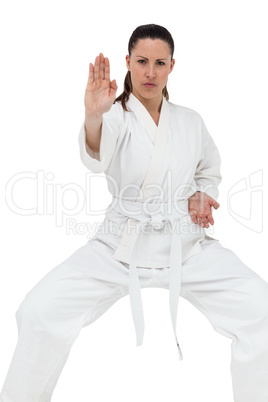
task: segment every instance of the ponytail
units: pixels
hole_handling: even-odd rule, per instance
[[[132,86],[131,75],[130,71],[128,71],[125,77],[124,84],[124,89],[121,95],[119,96],[115,99],[114,103],[119,102],[121,102],[122,106],[125,111],[128,111],[126,105],[126,103],[129,99],[130,94],[132,91]]]

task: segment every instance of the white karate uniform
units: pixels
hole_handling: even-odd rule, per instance
[[[144,322],[140,288],[157,287],[169,289],[171,318],[180,359],[182,354],[176,333],[176,320],[179,296],[186,298],[207,316],[215,330],[232,339],[232,355],[231,370],[235,402],[268,402],[268,284],[246,265],[230,250],[222,246],[219,241],[206,235],[205,229],[192,222],[188,210],[188,198],[198,190],[204,191],[216,200],[218,196],[218,186],[221,180],[219,153],[200,115],[191,109],[175,105],[163,99],[158,128],[148,112],[135,96],[131,95],[127,104],[129,111],[125,112],[118,102],[104,115],[99,155],[95,154],[87,147],[83,123],[79,136],[80,155],[84,165],[94,173],[105,172],[109,190],[114,198],[108,208],[103,223],[93,238],[50,272],[28,293],[16,313],[19,337],[0,397],[0,402],[49,402],[72,345],[83,327],[93,322],[119,299],[129,294],[137,336],[137,344],[141,345],[143,340]]]
[[[109,190],[113,196],[113,200],[107,210],[106,217],[96,237],[116,250],[113,256],[116,260],[130,264],[130,282],[129,287],[132,312],[137,334],[137,345],[142,345],[144,330],[144,323],[140,291],[136,266],[155,268],[170,266],[170,308],[174,332],[181,360],[182,356],[176,333],[176,316],[181,284],[181,263],[201,250],[200,241],[216,241],[205,234],[205,229],[192,223],[188,210],[188,198],[198,190],[204,191],[215,199],[218,197],[218,186],[221,180],[220,167],[220,155],[199,114],[191,109],[175,105],[163,99],[158,127],[144,106],[132,93],[127,104],[129,111],[125,112],[120,104],[116,103],[105,117],[103,122],[102,137],[99,154],[94,154],[86,144],[84,127],[82,127],[79,138],[81,158],[86,167],[95,173],[105,171]]]

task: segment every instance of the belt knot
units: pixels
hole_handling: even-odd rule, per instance
[[[165,222],[165,219],[164,219],[162,214],[160,213],[156,213],[158,214],[151,215],[151,216],[147,222],[155,229],[160,229],[164,226]]]

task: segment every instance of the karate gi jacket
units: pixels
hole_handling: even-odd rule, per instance
[[[188,198],[197,191],[204,191],[216,201],[219,193],[218,188],[222,178],[220,172],[221,159],[218,150],[199,113],[189,108],[173,104],[163,97],[158,127],[147,110],[132,93],[126,104],[128,111],[124,110],[119,102],[113,104],[109,112],[103,115],[102,133],[99,153],[95,153],[87,146],[84,123],[81,128],[78,139],[81,159],[83,163],[91,172],[98,173],[105,172],[109,191],[114,198],[106,211],[105,218],[94,237],[112,247],[114,251],[113,259],[129,264],[129,291],[132,311],[137,337],[137,346],[142,344],[144,329],[144,323],[140,289],[136,266],[152,268],[170,267],[170,310],[175,337],[181,359],[183,358],[176,334],[176,317],[180,291],[182,262],[201,251],[201,242],[218,241],[207,235],[204,228],[192,222],[188,209]]]

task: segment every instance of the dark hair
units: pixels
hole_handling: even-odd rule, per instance
[[[159,25],[153,24],[149,24],[145,25],[142,25],[136,28],[133,32],[129,40],[128,47],[128,52],[131,57],[131,53],[140,39],[148,39],[146,38],[155,39],[160,39],[166,42],[169,46],[171,55],[171,59],[173,59],[174,49],[174,42],[172,37],[169,31],[165,28]],[[126,104],[132,91],[132,86],[131,75],[130,71],[128,71],[125,78],[124,83],[124,89],[122,94],[116,98],[114,102],[121,102],[123,109],[127,111]],[[169,96],[166,86],[165,86],[162,92],[164,97],[168,100]]]

